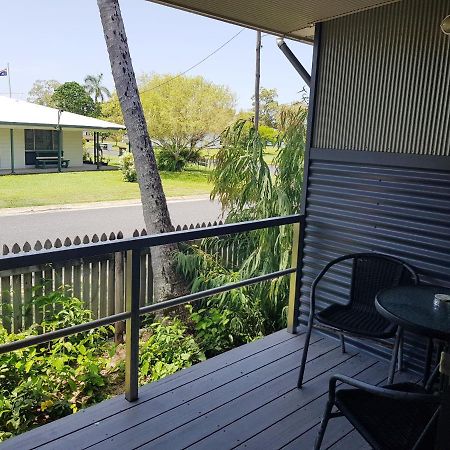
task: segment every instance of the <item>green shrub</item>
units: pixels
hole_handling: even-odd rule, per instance
[[[0,355],[0,441],[9,437],[68,414],[106,398],[105,380],[109,371],[107,350],[112,347],[108,342],[108,331],[105,327],[57,340],[50,343],[14,351]],[[51,303],[58,312],[39,326],[35,325],[20,334],[9,334],[0,324],[0,343],[2,344],[36,335],[41,331],[47,332],[91,320],[91,312],[84,310],[82,301],[67,296],[62,292],[55,292],[46,297],[39,297],[34,301],[44,314],[48,314],[48,309]]]
[[[199,343],[205,345],[204,350],[208,354],[216,353],[256,339],[271,331],[267,330],[264,311],[261,307],[261,303],[256,286],[247,286],[242,288],[224,292],[200,303],[200,310],[195,313],[192,318],[196,326],[196,337],[199,336]],[[176,269],[190,283],[192,292],[198,292],[242,281],[242,274],[238,271],[224,267],[217,258],[194,245],[185,248],[176,254]],[[217,350],[214,342],[217,338]]]
[[[133,154],[130,152],[126,152],[121,156],[119,158],[119,165],[121,172],[122,170],[122,175],[123,181],[130,182],[137,182],[137,174],[134,162]]]
[[[197,344],[192,336],[187,333],[187,327],[178,319],[163,318],[160,322],[153,323],[149,328],[147,337],[145,331],[140,347],[140,366],[139,381],[142,384],[157,380],[205,359],[205,356]]]
[[[191,305],[187,305],[186,307],[190,314],[190,318],[194,325],[196,339],[202,349],[208,357],[216,355],[235,347],[235,339],[230,328],[233,314],[230,310],[226,309],[221,310],[217,307],[207,308],[202,308],[194,312]]]
[[[201,158],[200,150],[195,148],[191,149],[187,148],[175,149],[167,147],[163,147],[157,156],[158,169],[173,172],[179,172],[183,170],[188,163],[197,164],[200,162]]]

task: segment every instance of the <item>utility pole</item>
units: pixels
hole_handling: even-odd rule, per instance
[[[256,42],[256,58],[255,81],[255,91],[254,95],[255,101],[255,112],[254,125],[256,132],[258,132],[259,126],[260,104],[260,73],[261,39],[261,31],[257,31]]]

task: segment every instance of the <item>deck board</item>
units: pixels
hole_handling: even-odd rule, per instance
[[[57,449],[66,448],[121,449],[147,448],[156,449],[229,449],[234,448],[249,449],[310,448],[314,441],[327,397],[328,381],[331,374],[342,373],[375,384],[383,383],[387,373],[387,364],[372,356],[350,347],[348,353],[342,354],[337,341],[319,334],[314,334],[308,357],[304,388],[297,391],[296,379],[305,335],[291,335],[283,330],[253,343],[240,347],[141,388],[139,401],[130,404],[120,396],[7,441],[0,448],[29,449],[34,448]],[[351,444],[356,448],[367,448],[346,420],[336,419],[330,422],[323,448],[344,449]],[[406,374],[403,378],[417,379],[417,377]]]

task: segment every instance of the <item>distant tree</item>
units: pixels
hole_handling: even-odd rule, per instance
[[[78,114],[94,117],[96,117],[100,114],[99,106],[94,103],[94,101],[86,91],[83,86],[76,82],[72,81],[73,82],[67,82],[61,85],[57,88],[52,96],[52,102],[54,107]]]
[[[55,80],[36,80],[33,84],[28,94],[27,101],[45,106],[53,106],[52,101],[52,97],[56,89],[62,84]]]
[[[277,128],[277,120],[279,113],[279,104],[277,100],[278,95],[276,89],[269,89],[262,87],[260,90],[260,119],[259,117],[260,124],[273,128]],[[254,95],[252,98],[254,107]]]
[[[205,144],[221,133],[231,122],[235,113],[234,108],[235,100],[233,95],[228,88],[211,83],[199,76],[195,77],[183,76],[174,77],[170,75],[155,75],[141,77],[140,92],[144,111],[149,130],[154,139],[164,148],[177,152],[188,149],[192,150],[200,144]]]
[[[106,87],[102,85],[103,74],[101,72],[98,76],[92,75],[87,75],[84,80],[85,84],[85,89],[87,93],[93,97],[95,103],[104,102],[105,98],[111,98],[111,93]]]
[[[101,117],[108,121],[120,124],[124,124],[124,120],[119,100],[116,93],[111,95],[110,99],[106,101],[101,104]]]

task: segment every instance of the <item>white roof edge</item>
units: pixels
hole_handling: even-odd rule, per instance
[[[59,111],[58,109],[14,99],[8,97],[0,96],[0,128],[25,127],[75,129],[108,130],[123,130],[127,128],[123,125],[114,123],[65,111],[62,111],[58,120]]]

